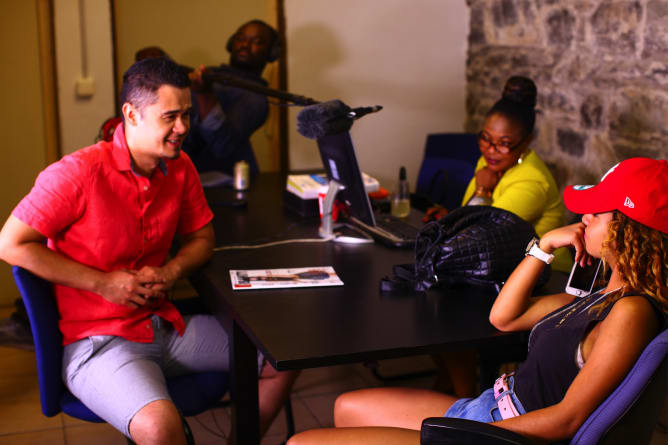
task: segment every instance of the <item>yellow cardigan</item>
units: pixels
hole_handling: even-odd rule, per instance
[[[564,208],[560,192],[552,175],[544,163],[533,151],[529,150],[520,163],[507,170],[500,179],[492,194],[492,206],[512,212],[533,225],[536,232],[540,237],[550,230],[564,225]],[[566,247],[556,250],[552,267],[556,270],[568,272],[572,266],[572,258]],[[466,205],[476,191],[475,176],[468,185],[462,202],[462,206]],[[481,156],[476,167],[476,172],[487,165],[485,159]]]

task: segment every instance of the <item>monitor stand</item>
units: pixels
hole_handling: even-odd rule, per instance
[[[334,232],[334,228],[339,228],[343,226],[342,224],[334,225],[332,217],[334,203],[337,193],[346,187],[332,179],[330,180],[327,193],[324,199],[322,212],[321,225],[319,229],[319,236],[322,238],[331,238],[336,242],[350,244],[365,244],[374,242],[373,238],[354,227],[346,226],[354,230],[359,233],[360,237],[356,236],[344,235]]]

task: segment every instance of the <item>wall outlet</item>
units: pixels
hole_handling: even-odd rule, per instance
[[[80,77],[76,83],[76,92],[77,96],[82,97],[90,97],[94,95],[95,91],[95,80],[91,77]]]

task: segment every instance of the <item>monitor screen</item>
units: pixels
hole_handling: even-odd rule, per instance
[[[322,136],[317,141],[323,164],[329,180],[335,180],[345,188],[339,191],[336,197],[340,202],[344,202],[349,208],[352,215],[367,225],[375,226],[375,220],[368,196],[365,189],[360,169],[356,157],[352,141],[349,132]]]

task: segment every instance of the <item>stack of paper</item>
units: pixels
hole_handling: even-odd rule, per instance
[[[287,179],[287,190],[303,199],[316,199],[319,193],[327,193],[328,183],[327,179],[324,175],[312,174],[304,174],[302,175],[289,175]]]
[[[287,190],[303,199],[316,199],[319,193],[326,193],[328,188],[328,181],[325,174],[303,174],[301,175],[289,175],[287,179]],[[362,172],[365,188],[367,193],[376,192],[379,188],[379,182],[374,178]]]

